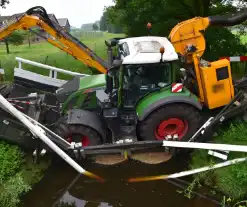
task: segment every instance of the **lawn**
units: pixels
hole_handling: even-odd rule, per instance
[[[79,61],[74,59],[73,57],[62,51],[58,48],[46,42],[41,42],[43,43],[32,44],[30,48],[28,45],[24,45],[16,46],[11,45],[10,48],[11,53],[6,55],[6,50],[5,45],[0,45],[0,67],[5,69],[6,77],[9,81],[12,79],[14,67],[18,65],[14,57],[19,57],[39,62],[40,63],[46,64],[60,68],[65,69],[76,72],[91,74],[92,72],[88,69],[86,65]],[[107,52],[106,47],[104,41],[111,38],[115,37],[124,36],[121,34],[117,34],[103,33],[103,35],[99,37],[95,37],[94,35],[90,36],[89,35],[85,36],[81,35],[80,37],[81,41],[94,51],[96,52],[96,54],[105,59],[107,58]],[[32,66],[24,65],[24,68],[34,72],[36,72],[48,75],[48,71],[44,69],[41,70]]]

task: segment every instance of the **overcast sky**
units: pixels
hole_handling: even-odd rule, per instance
[[[83,23],[90,23],[99,20],[103,12],[104,6],[113,5],[112,0],[10,0],[10,4],[6,4],[6,9],[1,9],[0,13],[2,16],[11,15],[16,13],[20,13],[24,12],[30,8],[34,6],[42,6],[46,9],[48,13],[54,13],[57,18],[68,18],[72,26],[80,27]]]

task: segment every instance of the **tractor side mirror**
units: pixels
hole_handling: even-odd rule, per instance
[[[116,38],[111,38],[113,39],[105,40],[105,45],[108,47],[115,47],[118,43],[118,39]]]

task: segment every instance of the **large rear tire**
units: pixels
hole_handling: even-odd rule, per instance
[[[188,141],[195,132],[199,129],[201,122],[201,117],[198,111],[195,107],[185,104],[170,104],[162,107],[150,114],[144,121],[140,123],[139,128],[139,135],[142,140],[165,140],[167,135],[172,135],[173,137],[176,133],[178,136],[178,141]]]

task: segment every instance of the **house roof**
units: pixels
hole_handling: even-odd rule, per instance
[[[9,18],[14,17],[18,17],[26,13],[17,13],[19,14],[15,14],[10,16],[0,16],[0,20],[1,22]],[[53,21],[57,22],[58,24],[58,21],[55,15],[53,14],[48,14],[49,18]]]
[[[10,16],[0,16],[0,21],[3,21],[11,17],[18,17],[24,14],[25,13],[17,13],[19,14],[15,14]]]
[[[68,22],[70,21],[66,18],[60,18],[58,19],[57,19],[60,26],[65,27],[67,23]]]
[[[48,14],[49,18],[54,21],[58,23],[58,20],[54,14]]]

